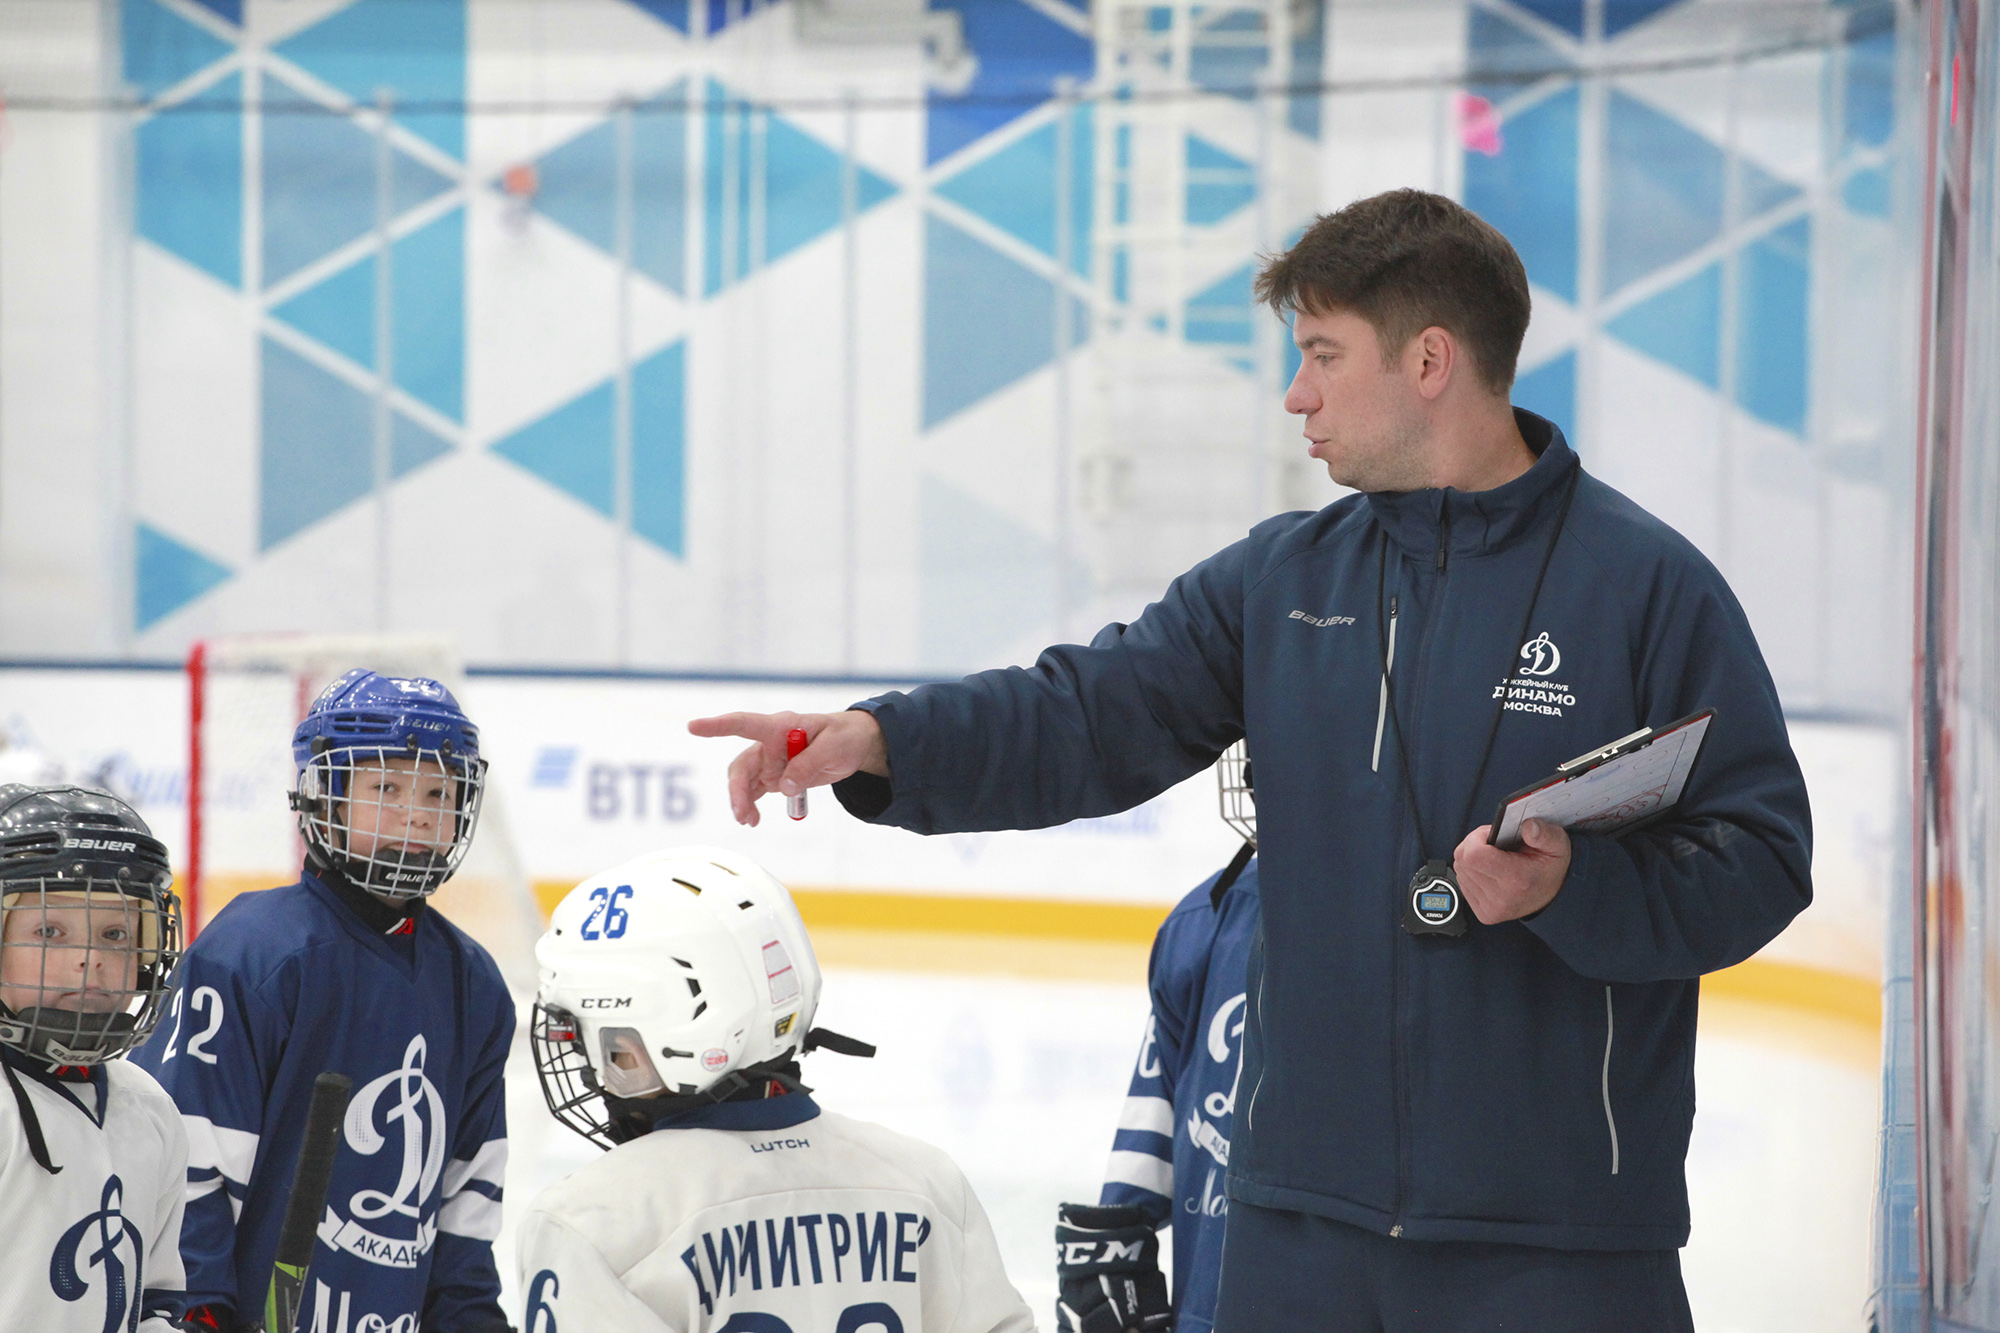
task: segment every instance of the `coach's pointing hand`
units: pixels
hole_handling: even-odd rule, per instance
[[[755,802],[774,791],[789,797],[812,787],[834,783],[860,771],[890,777],[886,745],[879,726],[868,711],[852,710],[829,714],[763,714],[738,712],[690,721],[689,732],[700,737],[738,736],[754,742],[732,761],[728,775],[732,813],[739,823],[755,827],[761,820]],[[808,746],[787,763],[787,734],[796,728],[807,732]]]

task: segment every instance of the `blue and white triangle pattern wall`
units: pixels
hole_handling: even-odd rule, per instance
[[[1103,345],[1106,320],[1158,333],[1166,354],[1236,394],[1255,386],[1254,218],[1261,216],[1247,99],[1263,59],[1253,42],[1208,42],[1187,73],[1209,105],[1176,146],[1181,223],[1204,240],[1202,267],[1157,308],[1106,229],[1127,224],[1133,149],[1106,106],[1064,95],[1105,75],[1086,7],[1068,0],[931,0],[958,15],[973,62],[964,87],[932,87],[912,61],[858,62],[805,45],[782,2],[568,0],[556,26],[511,0],[119,0],[123,77],[145,106],[133,132],[134,649],[164,655],[215,631],[376,627],[455,631],[474,661],[613,663],[705,667],[827,669],[859,613],[836,579],[846,255],[856,256],[857,471],[867,503],[856,561],[868,589],[901,589],[868,612],[867,667],[911,672],[977,665],[1049,635],[1058,603],[1088,609],[1113,557],[1060,541],[1052,517],[1057,369]],[[1464,200],[1512,238],[1526,265],[1538,308],[1515,399],[1577,430],[1586,457],[1634,494],[1681,496],[1672,518],[1710,549],[1754,547],[1707,512],[1739,481],[1782,514],[1826,477],[1872,485],[1882,451],[1849,427],[1857,376],[1836,360],[1816,311],[1848,309],[1828,247],[1850,255],[1887,235],[1893,31],[1855,30],[1767,121],[1825,126],[1795,143],[1725,132],[1713,70],[1612,78],[1586,88],[1576,69],[1640,64],[1699,9],[1685,0],[1466,0],[1468,59],[1495,133],[1467,139],[1455,173]],[[1314,162],[1320,98],[1289,98],[1271,163]],[[1619,443],[1621,420],[1675,422],[1664,450]],[[1294,71],[1318,70],[1320,24],[1299,23]],[[973,569],[1011,588],[962,615]],[[1295,198],[1267,210],[1281,239],[1309,219]],[[867,106],[847,119],[842,91],[859,77]],[[1724,435],[1742,475],[1717,471]]]
[[[804,127],[709,71],[759,63],[730,50],[739,30],[770,20],[769,6],[644,0],[580,0],[566,9],[564,38],[596,64],[570,92],[595,115],[535,118],[526,145],[467,112],[467,100],[504,84],[515,5],[469,0],[365,0],[297,7],[271,0],[120,0],[123,77],[146,107],[135,132],[135,342],[141,351],[133,622],[142,643],[168,648],[215,630],[362,627],[384,615],[350,593],[370,546],[395,551],[395,602],[433,605],[413,591],[455,565],[471,580],[451,608],[464,628],[506,615],[507,578],[480,566],[472,539],[501,532],[601,585],[620,525],[668,571],[691,560],[687,373],[701,302],[727,304],[747,281],[840,228],[845,204],[844,160],[821,126]],[[891,176],[863,162],[854,173],[855,206],[864,215],[900,192]],[[622,255],[630,258],[625,350],[606,344]],[[496,651],[536,655],[531,625]],[[630,125],[630,181],[621,184],[621,122]],[[620,239],[620,189],[630,188],[630,235]],[[468,652],[495,653],[474,634]]]
[[[1065,0],[934,0],[958,15],[972,59],[966,86],[941,90],[889,60],[870,89],[895,110],[865,112],[850,175],[835,83],[777,3],[682,0],[572,0],[553,29],[510,0],[120,0],[122,73],[144,108],[134,135],[138,469],[132,618],[140,651],[174,652],[196,635],[247,629],[417,627],[456,630],[472,658],[604,662],[614,602],[672,609],[642,657],[673,665],[825,665],[835,634],[766,645],[720,625],[779,618],[787,588],[824,603],[812,574],[745,571],[775,549],[756,538],[760,511],[811,512],[829,488],[811,472],[824,452],[785,466],[788,433],[760,413],[786,398],[784,355],[805,357],[806,436],[825,436],[827,343],[850,208],[862,249],[860,338],[880,360],[862,370],[875,428],[863,443],[905,474],[868,513],[918,588],[881,666],[953,665],[1047,627],[1057,587],[1087,601],[1091,577],[1080,564],[1058,572],[1052,528],[1025,480],[1048,470],[1050,441],[1021,431],[1019,393],[1094,335],[1097,136],[1090,105],[1061,97],[1097,69],[1088,7]],[[1255,201],[1254,174],[1238,150],[1188,135],[1186,219],[1198,228],[1238,227]],[[1223,364],[1247,368],[1249,246],[1186,334]],[[948,612],[971,566],[1044,592],[998,600],[978,630]],[[924,438],[982,441],[1013,491],[926,464]],[[1194,78],[1212,96],[1241,101],[1259,61],[1204,59]],[[1315,99],[1295,98],[1288,131],[1308,140],[1317,128]]]
[[[1585,7],[1577,0],[1492,0],[1470,11],[1469,63],[1494,75],[1549,73],[1541,82],[1496,78],[1470,86],[1501,114],[1499,150],[1464,153],[1464,202],[1507,234],[1523,258],[1539,297],[1577,306],[1588,282],[1605,328],[1622,343],[1715,390],[1724,384],[1723,347],[1734,346],[1730,380],[1735,403],[1761,421],[1797,435],[1806,430],[1812,339],[1808,312],[1814,221],[1804,160],[1761,165],[1756,145],[1740,145],[1734,156],[1712,131],[1715,107],[1693,105],[1712,90],[1712,76],[1676,85],[1662,80],[1610,86],[1601,109],[1602,184],[1595,200],[1580,198],[1578,168],[1583,132],[1580,89],[1569,73],[1593,60],[1610,63],[1645,48],[1636,44],[1686,0],[1613,0],[1605,6],[1602,35],[1585,38]],[[1853,42],[1841,63],[1834,195],[1854,215],[1886,221],[1894,25]],[[1582,273],[1584,213],[1593,213],[1602,251],[1597,275]],[[1574,413],[1559,391],[1568,371],[1529,389],[1566,422]],[[1725,265],[1735,267],[1732,323],[1725,329],[1722,292]],[[1816,120],[1818,107],[1804,104],[1778,113]]]
[[[142,633],[374,491],[379,436],[387,475],[397,480],[464,446],[464,114],[418,107],[461,102],[465,88],[464,4],[362,0],[287,29],[254,4],[122,0],[124,75],[149,106],[136,131],[135,243],[140,247],[137,342],[186,338],[170,321],[144,322],[167,301],[213,343],[181,349],[192,359],[241,364],[253,404],[205,401],[199,377],[141,376],[138,413],[151,420],[240,415],[250,421],[249,454],[186,447],[185,431],[140,438],[134,622]],[[389,88],[404,104],[384,142],[353,104]],[[186,501],[189,494],[239,492],[246,461],[256,482],[233,513]],[[378,193],[378,153],[388,158],[387,189]]]

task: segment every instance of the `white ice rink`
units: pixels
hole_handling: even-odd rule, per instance
[[[872,1062],[820,1052],[806,1061],[806,1080],[823,1106],[896,1128],[945,1148],[965,1169],[993,1221],[1010,1274],[1045,1329],[1053,1327],[1052,1225],[1059,1201],[1094,1198],[1147,1010],[1142,986],[1009,976],[891,971],[828,965],[818,1024],[880,1045]],[[1698,1327],[1705,1333],[1821,1333],[1860,1329],[1867,1280],[1877,1086],[1875,1038],[1861,1027],[1740,1000],[1705,1000],[1697,1060],[1698,1113],[1689,1163],[1695,1235],[1682,1258]],[[509,1074],[512,1158],[506,1193],[512,1217],[538,1189],[595,1155],[596,1149],[550,1120],[520,1055]],[[513,1273],[507,1273],[509,1314],[519,1316]],[[504,1270],[511,1257],[512,1225],[501,1240]]]

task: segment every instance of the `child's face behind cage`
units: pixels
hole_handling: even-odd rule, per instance
[[[360,859],[391,859],[410,854],[445,855],[457,840],[458,824],[456,779],[437,760],[397,756],[356,760],[349,773],[349,797],[343,802],[348,853]]]
[[[0,1001],[15,1012],[36,1006],[106,1014],[126,1008],[137,986],[140,906],[131,899],[107,890],[99,893],[19,893],[10,895],[0,928]]]

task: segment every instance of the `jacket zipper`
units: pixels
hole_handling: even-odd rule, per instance
[[[1601,1090],[1604,1108],[1610,1135],[1611,1151],[1611,1175],[1619,1175],[1620,1151],[1616,1125],[1610,1098],[1608,1077],[1614,1030],[1614,1010],[1612,989],[1608,984],[1605,988],[1607,1023],[1606,1042],[1601,1077]]]
[[[1397,1179],[1392,1238],[1402,1237],[1401,1211],[1409,1190],[1411,1144],[1408,1078],[1404,1065],[1402,1019],[1403,999],[1402,939],[1395,940],[1392,949],[1392,1043],[1392,1079],[1396,1103]],[[1426,620],[1415,651],[1419,654],[1406,674],[1407,687],[1420,702],[1427,686],[1428,648],[1436,626],[1446,615],[1446,597],[1444,583],[1448,537],[1448,510],[1440,510],[1439,554],[1435,563],[1440,582],[1432,613]],[[1413,706],[1411,753],[1422,752],[1421,718],[1422,710],[1420,703]],[[1429,856],[1429,848],[1418,847],[1419,861]]]
[[[1392,595],[1389,603],[1386,660],[1381,683],[1378,702],[1378,717],[1375,732],[1372,770],[1378,772],[1385,726],[1389,687],[1388,679],[1394,665],[1399,606],[1399,597]]]

